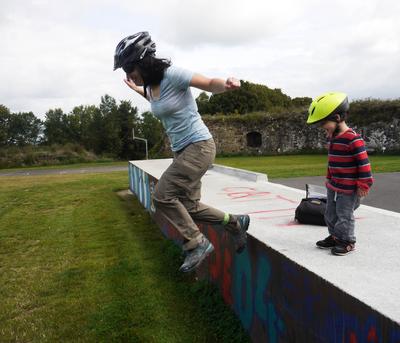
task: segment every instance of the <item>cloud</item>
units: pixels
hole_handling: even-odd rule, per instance
[[[159,56],[171,58],[174,64],[213,77],[233,76],[281,89],[291,96],[314,96],[327,90],[343,90],[353,98],[378,97],[399,97],[400,81],[400,22],[397,15],[400,11],[400,3],[395,0],[341,0],[325,3],[315,0],[267,2],[252,0],[213,1],[151,0],[145,2],[92,0],[62,2],[46,0],[21,1],[3,0],[0,15],[0,30],[2,52],[0,58],[0,102],[14,111],[32,111],[41,118],[49,108],[60,107],[66,112],[80,104],[98,104],[101,96],[107,93],[118,99],[129,99],[143,111],[149,109],[149,103],[131,91],[122,81],[124,75],[120,70],[112,72],[113,55],[116,44],[124,37],[137,31],[148,30],[156,41]]]
[[[162,19],[162,37],[177,45],[187,47],[194,47],[200,45],[238,46],[252,44],[256,42],[264,40],[277,33],[287,25],[293,19],[297,6],[295,2],[284,0],[276,2],[272,5],[271,3],[254,0],[249,0],[245,2],[241,0],[221,1],[206,0],[200,1],[175,1],[174,10],[169,11],[169,15]]]

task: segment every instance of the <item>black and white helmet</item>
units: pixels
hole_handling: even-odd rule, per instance
[[[120,41],[116,48],[114,58],[114,70],[122,67],[126,65],[135,63],[141,60],[145,56],[149,54],[154,54],[156,50],[156,46],[148,32],[139,32],[135,34],[127,37]]]

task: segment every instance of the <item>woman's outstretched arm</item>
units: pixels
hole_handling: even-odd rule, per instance
[[[194,74],[190,83],[190,86],[198,88],[202,90],[216,94],[235,89],[240,88],[240,82],[237,78],[230,77],[226,80],[221,79],[217,78],[208,78],[199,74]]]

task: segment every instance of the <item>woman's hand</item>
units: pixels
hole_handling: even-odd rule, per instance
[[[138,87],[139,88],[135,83],[135,82],[128,77],[125,79],[124,80],[124,81],[128,86],[129,87],[135,91],[137,91]]]
[[[139,94],[143,96],[144,98],[144,92],[143,87],[137,86],[135,82],[127,76],[127,78],[123,80],[128,86],[130,88],[135,91]]]
[[[195,87],[208,92],[212,92],[213,94],[217,94],[222,93],[226,91],[234,90],[240,87],[240,81],[235,78],[231,77],[226,80],[226,81],[222,79],[216,78],[211,79],[203,76],[199,74],[194,74],[190,83],[190,86]]]
[[[232,90],[234,90],[240,88],[241,84],[239,80],[235,78],[231,77],[230,77],[226,80],[225,84],[225,88],[227,91]]]

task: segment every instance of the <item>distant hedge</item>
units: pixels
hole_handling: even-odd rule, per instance
[[[111,161],[114,159],[103,156],[98,156],[93,153],[88,151],[78,144],[73,144],[69,143],[64,145],[59,145],[43,146],[45,145],[35,146],[31,145],[22,147],[14,146],[0,148],[0,168],[8,168],[30,166],[44,166],[65,164],[89,162],[100,162]]]
[[[400,99],[389,100],[371,99],[364,99],[351,102],[348,122],[358,126],[364,126],[376,122],[390,122],[395,118],[400,120]],[[250,122],[265,122],[269,120],[279,119],[296,120],[302,120],[306,121],[308,114],[306,106],[302,106],[294,109],[276,108],[278,107],[273,108],[269,111],[261,112],[255,112],[244,114],[228,114],[218,113],[210,115],[203,115],[204,119],[209,122],[245,123]]]
[[[358,100],[351,102],[349,120],[355,124],[360,125],[366,125],[370,123],[377,122],[390,122],[395,118],[400,120],[400,98],[398,99],[390,100],[370,99]]]

